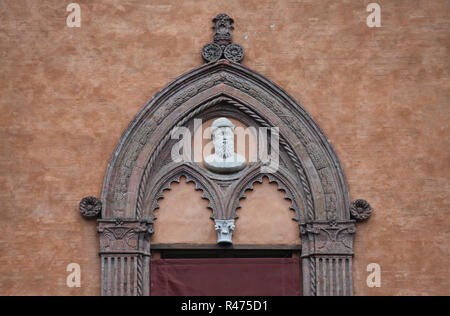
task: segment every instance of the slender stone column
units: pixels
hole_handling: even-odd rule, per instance
[[[302,241],[302,263],[304,279],[304,295],[311,296],[349,296],[353,295],[352,265],[353,251],[353,240],[356,229],[354,221],[343,221],[321,222],[318,221],[300,225]]]
[[[103,296],[150,296],[150,284],[148,280],[150,279],[150,238],[153,233],[153,227],[152,223],[144,221],[128,220],[117,219],[115,220],[98,220],[98,232],[100,236],[100,250],[102,282],[102,287],[101,291]]]

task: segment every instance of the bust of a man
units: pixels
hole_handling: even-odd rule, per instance
[[[221,173],[230,173],[237,172],[245,168],[247,163],[246,159],[242,156],[234,152],[234,126],[231,121],[225,118],[219,118],[214,121],[211,127],[211,132],[213,139],[215,153],[206,157],[204,161],[206,168],[214,172]]]

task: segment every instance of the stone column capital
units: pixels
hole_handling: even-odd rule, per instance
[[[218,244],[232,244],[232,234],[235,228],[235,219],[221,220],[216,219],[215,222],[215,230],[217,231],[218,237]]]
[[[97,230],[100,236],[100,254],[135,254],[150,255],[149,243],[144,242],[149,239],[154,232],[153,227],[153,223],[149,221],[141,221],[121,219],[114,219],[112,220],[98,220]]]
[[[355,221],[334,221],[328,222],[316,221],[314,222],[304,223],[300,225],[300,233],[302,240],[304,246],[302,250],[302,256],[305,257],[319,255],[353,255],[353,239],[356,232]]]

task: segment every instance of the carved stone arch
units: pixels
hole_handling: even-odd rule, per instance
[[[269,126],[279,126],[281,138],[285,140],[290,157],[295,160],[293,164],[300,174],[304,173],[302,185],[306,192],[311,220],[349,219],[349,202],[348,191],[344,176],[338,160],[326,138],[315,123],[298,104],[294,107],[279,90],[277,98],[273,97],[274,89],[281,90],[269,81],[262,82],[258,75],[240,65],[223,62],[218,62],[198,68],[198,73],[189,73],[181,78],[185,79],[182,84],[178,82],[173,89],[167,88],[150,102],[133,121],[122,137],[109,165],[102,193],[103,217],[140,217],[139,210],[142,206],[139,202],[142,197],[142,189],[139,196],[140,188],[145,187],[145,181],[157,156],[170,138],[170,131],[176,126],[181,126],[201,112],[222,102],[227,99],[235,102],[261,118]],[[176,88],[180,89],[180,85],[184,87],[183,92],[173,95]],[[267,89],[268,83],[273,88]]]
[[[150,237],[153,232],[154,209],[165,188],[182,176],[195,183],[197,189],[201,189],[210,203],[213,219],[232,220],[236,215],[235,211],[246,190],[266,176],[287,193],[287,197],[292,201],[302,240],[303,291],[305,295],[329,295],[352,294],[351,262],[353,254],[353,237],[355,226],[350,214],[350,197],[343,170],[336,154],[326,136],[305,109],[281,88],[265,77],[240,64],[244,56],[243,48],[226,38],[226,43],[211,43],[205,46],[202,56],[208,63],[179,77],[155,95],[134,118],[123,134],[110,160],[105,177],[101,197],[102,210],[99,222],[100,244],[100,253],[102,257],[102,295],[149,295],[149,275]],[[189,127],[195,118],[219,116],[226,112],[251,126],[279,128],[282,165],[273,175],[260,172],[260,165],[249,165],[243,170],[233,175],[217,175],[196,164],[175,164],[170,161],[168,152],[173,143],[171,132],[178,127]],[[366,219],[371,210],[370,205],[360,201],[352,206],[353,218]],[[83,214],[95,214],[90,210],[97,207],[98,201],[85,200],[82,210]],[[121,284],[110,281],[126,274]],[[333,278],[327,278],[327,271],[333,271]],[[224,112],[227,107],[232,110]]]
[[[280,145],[290,158],[292,168],[297,171],[298,178],[297,189],[303,193],[306,213],[304,222],[336,220],[349,220],[348,190],[338,160],[326,138],[312,119],[303,109],[274,84],[241,65],[222,61],[200,67],[196,70],[181,77],[161,92],[138,114],[122,137],[109,165],[102,194],[103,210],[103,218],[127,218],[152,223],[152,217],[146,218],[145,213],[147,190],[153,182],[149,181],[159,171],[154,168],[160,162],[158,158],[169,142],[172,129],[185,125],[203,112],[212,109],[225,102],[237,108],[246,116],[252,117],[260,126],[268,127],[277,126],[280,131]],[[316,294],[312,285],[310,290],[304,287],[304,293]],[[308,271],[314,269],[311,264]],[[308,260],[314,259],[310,254]]]

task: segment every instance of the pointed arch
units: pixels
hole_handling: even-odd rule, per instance
[[[99,229],[104,232],[116,218],[125,218],[131,221],[127,225],[136,225],[135,232],[140,234],[137,266],[142,265],[142,283],[139,288],[148,295],[148,267],[150,243],[149,235],[153,234],[153,211],[164,189],[183,175],[194,182],[210,202],[214,219],[233,220],[243,192],[263,176],[268,176],[270,181],[276,182],[286,192],[298,219],[301,238],[308,245],[319,244],[324,237],[324,231],[335,237],[320,248],[302,247],[303,287],[305,295],[317,295],[321,294],[317,281],[321,279],[321,256],[333,255],[329,264],[334,265],[341,260],[351,263],[354,224],[350,219],[350,204],[348,188],[340,162],[325,135],[304,108],[279,87],[269,80],[242,65],[223,60],[219,60],[200,67],[180,77],[158,93],[136,116],[123,134],[109,163],[102,192],[102,218]],[[170,150],[173,143],[171,132],[174,128],[191,126],[192,120],[203,116],[223,113],[226,107],[233,108],[233,115],[260,127],[277,127],[280,135],[279,143],[282,165],[275,174],[264,175],[257,166],[249,166],[236,174],[224,176],[213,174],[197,164],[174,165],[170,158]],[[344,273],[340,277],[351,285],[351,278]],[[115,230],[127,227],[116,223]]]
[[[170,139],[170,130],[176,126],[182,126],[206,109],[219,106],[224,102],[234,103],[246,115],[253,115],[257,123],[280,127],[280,134],[293,166],[298,170],[303,170],[304,176],[300,181],[307,200],[310,200],[310,220],[349,219],[349,195],[345,177],[337,156],[323,132],[307,112],[285,92],[269,80],[241,65],[222,60],[200,67],[180,77],[158,93],[140,112],[130,124],[122,136],[109,164],[102,192],[103,218],[113,218],[119,213],[128,218],[137,218],[142,215],[136,210],[143,206],[138,203],[142,198],[142,188],[146,187],[145,179],[150,175],[145,173],[155,172],[152,168],[165,145]]]

